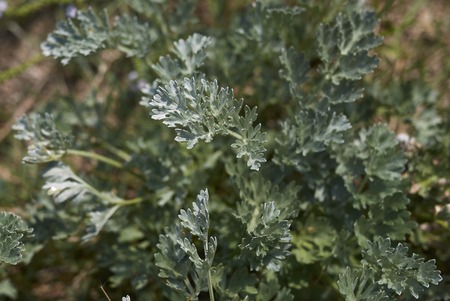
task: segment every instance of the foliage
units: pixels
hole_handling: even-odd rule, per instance
[[[192,236],[197,237],[203,245],[204,259],[200,257],[196,246],[192,241],[192,237],[185,237],[181,234],[179,229],[172,233],[168,233],[164,236],[160,235],[160,242],[157,246],[162,253],[155,254],[155,263],[160,269],[159,277],[168,278],[168,285],[173,288],[182,292],[187,298],[196,299],[201,291],[209,291],[212,295],[212,281],[211,271],[214,258],[218,243],[216,237],[209,237],[208,233],[209,229],[209,222],[208,204],[209,196],[207,190],[200,192],[193,206],[193,210],[189,209],[180,211],[179,218],[183,227],[189,231]],[[193,287],[189,279],[193,279]]]
[[[92,94],[84,99],[63,98],[19,119],[13,127],[17,139],[25,141],[29,149],[22,162],[37,165],[42,174],[42,193],[25,208],[30,226],[9,230],[11,243],[1,249],[13,249],[16,257],[8,263],[17,263],[23,250],[22,237],[32,227],[36,233],[26,265],[34,273],[42,251],[58,254],[81,286],[70,297],[79,300],[88,300],[96,279],[108,279],[108,285],[116,291],[111,299],[136,300],[394,300],[445,298],[446,254],[426,261],[432,244],[424,238],[424,224],[439,228],[448,236],[448,190],[438,183],[448,178],[448,129],[447,116],[438,109],[438,95],[424,83],[393,81],[386,84],[376,69],[381,60],[376,53],[382,42],[377,13],[361,1],[333,1],[333,5],[318,1],[258,1],[251,5],[230,6],[226,1],[194,1],[136,0],[79,10],[74,17],[58,23],[41,46],[43,53],[80,72],[92,85]],[[410,128],[418,144],[399,139],[399,129],[381,121],[392,118]],[[11,288],[18,276],[4,274],[5,287]],[[113,63],[104,64],[101,52],[115,55]],[[429,214],[438,207],[437,223],[432,221]],[[443,169],[433,168],[432,160],[440,160]],[[26,292],[19,292],[18,299],[30,299]]]
[[[209,82],[203,80],[197,85],[195,79],[185,78],[183,83],[171,82],[163,87],[159,87],[157,93],[148,104],[152,111],[152,119],[161,120],[169,127],[181,126],[190,129],[176,128],[177,136],[175,140],[181,142],[186,142],[189,149],[193,148],[200,139],[209,143],[216,134],[230,135],[237,138],[237,142],[231,145],[237,150],[237,157],[248,156],[247,164],[251,169],[258,170],[262,162],[266,161],[263,156],[265,139],[265,134],[260,132],[261,125],[251,126],[257,117],[256,108],[251,109],[246,105],[244,117],[239,116],[243,103],[234,99],[233,91],[229,89],[219,88],[217,81]]]
[[[426,262],[419,255],[414,254],[409,258],[407,254],[408,248],[399,243],[395,248],[391,247],[390,239],[385,239],[378,237],[373,243],[369,243],[368,249],[363,252],[362,268],[357,271],[353,271],[348,267],[344,274],[340,275],[338,283],[341,292],[346,296],[346,300],[380,300],[392,298],[388,292],[392,291],[399,295],[406,291],[417,299],[420,292],[429,287],[430,282],[437,285],[442,279],[439,271],[436,271],[435,260],[430,260]],[[356,295],[354,292],[355,287],[358,287]]]
[[[87,55],[105,48],[117,48],[124,52],[128,55],[142,57],[148,53],[150,47],[155,40],[156,36],[149,25],[145,23],[140,23],[137,17],[132,17],[125,15],[116,18],[114,28],[109,23],[109,18],[106,11],[98,15],[91,9],[85,12],[81,11],[76,14],[75,21],[70,18],[66,21],[60,22],[55,30],[42,45],[43,55],[61,58],[61,63],[66,64],[72,59],[80,55]]]
[[[0,261],[5,263],[12,264],[16,264],[23,260],[23,253],[25,250],[25,246],[22,240],[25,237],[30,235],[32,231],[20,217],[12,213],[2,212],[0,214],[0,223],[1,227],[0,234],[1,238],[0,249]]]
[[[30,141],[31,143],[28,148],[28,155],[23,158],[23,162],[28,163],[36,163],[53,161],[59,158],[64,154],[66,149],[69,148],[72,143],[71,136],[62,134],[56,129],[52,115],[46,114],[42,117],[38,114],[34,115],[24,116],[14,124],[13,128],[16,132],[15,138],[21,140]]]

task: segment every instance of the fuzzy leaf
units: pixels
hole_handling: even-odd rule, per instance
[[[342,80],[339,85],[335,85],[331,83],[325,83],[322,92],[324,96],[328,103],[332,104],[347,103],[353,102],[362,97],[364,89],[356,86],[352,81],[348,80]]]
[[[52,196],[58,204],[70,200],[76,203],[83,201],[88,195],[92,194],[90,187],[80,178],[67,166],[61,163],[51,166],[43,175],[46,179],[46,183],[44,184],[43,189],[47,190],[48,195]]]
[[[160,57],[158,63],[152,65],[152,68],[158,75],[163,82],[167,83],[171,80],[181,80],[187,76],[193,76],[196,70],[201,66],[202,66],[206,57],[206,49],[211,43],[211,38],[195,33],[187,38],[186,40],[181,39],[175,42],[172,52],[175,54],[176,58],[173,59],[168,55]]]
[[[318,54],[324,64],[319,68],[320,72],[330,79],[333,84],[338,85],[343,80],[359,80],[361,76],[370,72],[378,65],[379,59],[374,56],[369,56],[368,51],[377,46],[381,43],[381,38],[376,36],[373,32],[378,23],[374,12],[364,11],[353,11],[347,15],[339,14],[334,23],[327,25],[322,25],[319,29],[317,37],[318,47]]]
[[[209,223],[208,203],[209,197],[207,190],[202,190],[193,204],[193,210],[189,209],[185,210],[181,209],[180,213],[178,216],[181,222],[182,226],[190,231],[192,235],[199,237],[204,242],[208,235]]]
[[[109,34],[110,36],[108,17],[105,10],[99,17],[91,8],[87,12],[80,11],[77,13],[75,21],[69,18],[65,21],[58,22],[55,31],[48,36],[46,41],[40,45],[45,56],[50,56],[61,59],[61,62],[65,65],[72,59],[81,54],[85,56],[90,54],[109,45]]]
[[[436,270],[435,261],[431,260],[425,262],[424,259],[415,254],[408,256],[408,248],[399,243],[395,248],[391,247],[391,242],[389,238],[377,237],[374,242],[369,242],[368,247],[363,253],[363,263],[367,265],[375,274],[375,278],[378,284],[385,285],[399,295],[405,292],[410,293],[416,300],[419,296],[419,293],[423,291],[424,287],[428,287],[430,283],[437,285],[442,279],[439,270]]]
[[[221,286],[226,286],[225,292],[228,296],[233,297],[238,296],[238,292],[239,293],[243,291],[247,292],[256,290],[255,286],[257,281],[256,275],[250,273],[246,267],[241,267],[234,272],[228,279],[222,279]]]
[[[154,17],[156,15],[160,15],[162,7],[160,6],[166,1],[164,0],[130,0],[128,1],[127,2],[127,6],[128,5],[136,11],[140,13],[145,15],[150,18]]]
[[[44,115],[36,114],[32,114],[28,117],[24,116],[15,123],[12,128],[16,131],[15,138],[21,140],[29,141],[28,151],[27,156],[23,157],[23,162],[33,164],[54,161],[59,159],[64,155],[66,151],[72,144],[72,137],[69,135],[64,135],[57,130],[52,114],[45,113]]]
[[[267,283],[265,282],[261,282],[258,289],[258,301],[268,301],[272,300],[277,301],[292,301],[294,297],[290,294],[290,290],[284,287],[282,289],[276,278],[272,279],[270,279]]]
[[[278,271],[282,260],[289,255],[289,250],[291,237],[289,233],[290,222],[286,220],[279,220],[280,211],[276,209],[274,202],[264,203],[261,207],[256,207],[252,217],[252,221],[248,222],[247,231],[239,245],[241,252],[240,258],[249,261],[251,270],[260,270],[263,266],[271,270]]]
[[[89,212],[89,214],[91,225],[87,227],[87,232],[82,238],[83,241],[86,241],[98,235],[108,221],[113,215],[120,207],[119,204],[108,209],[103,211],[99,211]]]
[[[362,245],[366,245],[367,240],[372,240],[377,235],[383,235],[398,240],[404,240],[406,235],[411,234],[412,230],[416,228],[417,224],[410,220],[410,213],[407,209],[407,204],[409,203],[409,199],[401,193],[396,193],[386,197],[382,200],[370,205],[369,206],[368,216],[361,216],[355,224],[355,233],[361,246]]]
[[[366,173],[371,177],[377,177],[384,180],[400,180],[401,174],[405,167],[406,160],[405,156],[398,147],[398,142],[393,133],[384,125],[379,124],[367,130],[360,131],[360,150],[359,157],[364,160],[365,168]]]
[[[236,204],[238,213],[234,216],[242,221],[242,223],[246,223],[249,219],[246,217],[251,214],[253,206],[258,206],[272,201],[276,202],[278,211],[280,209],[280,219],[291,219],[297,217],[299,210],[299,202],[300,204],[298,193],[301,188],[292,182],[285,186],[276,185],[273,181],[264,177],[261,173],[250,171],[242,164],[234,163],[230,163],[225,166],[228,173],[239,191],[239,195],[245,201]]]
[[[340,144],[344,142],[343,137],[343,133],[351,127],[350,123],[345,115],[336,115],[335,112],[327,114],[311,110],[305,110],[298,113],[293,122],[286,122],[282,124],[282,129],[283,135],[277,142],[281,144],[280,151],[286,153],[287,157],[298,155],[306,156],[309,152],[319,152],[325,150],[328,145],[335,144]]]
[[[81,55],[86,56],[99,50],[107,48],[116,48],[124,52],[129,56],[135,56],[142,57],[148,54],[150,47],[157,38],[156,32],[151,28],[149,24],[140,22],[136,17],[131,17],[127,15],[116,17],[114,27],[109,24],[108,15],[105,9],[101,15],[97,15],[91,7],[86,12],[79,11],[74,19],[69,18],[65,21],[59,21],[54,32],[48,35],[46,41],[41,44],[41,48],[45,56],[50,56],[61,59],[62,64],[66,64],[72,59]]]
[[[383,289],[378,284],[374,282],[369,270],[365,269],[360,270],[347,267],[344,273],[339,275],[338,287],[341,294],[345,296],[345,301],[386,301],[390,300],[389,297]]]
[[[310,69],[309,63],[306,60],[303,54],[298,54],[292,47],[288,49],[283,49],[279,58],[284,68],[279,71],[280,76],[284,79],[289,83],[291,95],[294,97],[300,98],[301,96],[299,89],[300,85],[307,81],[307,75]]]
[[[182,77],[183,69],[180,64],[179,60],[173,59],[171,59],[169,55],[165,55],[167,56],[161,56],[158,63],[151,65],[152,69],[156,72],[160,79],[166,82],[168,82],[171,80],[178,79]],[[143,91],[144,94],[146,94],[146,91]],[[148,102],[149,101],[144,102],[147,104]]]
[[[138,20],[138,18],[134,16],[123,15],[116,17],[115,22],[116,25],[111,33],[111,39],[116,47],[128,56],[145,57],[150,51],[151,47],[158,37],[155,31],[148,23],[144,23]]]
[[[187,298],[192,292],[184,280],[188,278],[190,271],[194,270],[192,262],[189,260],[189,256],[179,246],[178,242],[182,237],[181,229],[175,227],[172,231],[166,230],[166,235],[159,235],[159,242],[157,245],[159,252],[155,254],[155,264],[160,270],[158,276],[162,278],[166,279],[168,286],[183,293]]]
[[[195,33],[187,38],[185,41],[181,39],[174,43],[174,53],[184,65],[186,70],[185,73],[188,75],[192,74],[198,67],[202,65],[206,57],[205,49],[211,42],[211,38]]]
[[[175,228],[172,232],[166,231],[166,235],[160,235],[160,242],[157,246],[160,252],[155,254],[156,264],[160,269],[159,277],[168,279],[168,286],[183,293],[186,297],[191,298],[198,295],[201,291],[208,291],[208,280],[217,248],[217,239],[214,237],[208,237],[209,225],[208,202],[209,197],[207,190],[202,190],[193,204],[193,209],[181,210],[179,216],[182,226],[191,232],[191,234],[197,236],[203,243],[204,257],[201,258],[191,236],[186,237],[181,232],[179,228]],[[191,284],[191,279],[193,282],[193,287]]]
[[[431,108],[424,110],[418,115],[416,119],[413,119],[413,124],[416,130],[417,134],[417,140],[424,145],[429,146],[435,144],[442,136],[443,132],[442,119],[434,108]]]
[[[261,123],[253,127],[253,124],[257,119],[256,107],[250,109],[247,105],[244,108],[245,115],[234,119],[240,139],[236,140],[236,142],[231,145],[237,152],[236,158],[247,157],[247,166],[254,170],[259,170],[261,163],[265,162],[264,153],[266,150],[261,144],[266,141],[266,133],[261,132]]]
[[[29,236],[33,230],[26,225],[22,218],[12,213],[6,212],[0,212],[0,262],[3,262],[14,265],[22,261],[23,257],[23,253],[25,250],[25,246],[22,241],[24,236]]]
[[[8,297],[9,298],[13,300],[15,300],[17,299],[18,291],[17,289],[10,280],[11,279],[5,279],[1,281],[0,282],[0,296]]]
[[[167,85],[158,87],[157,93],[149,102],[149,106],[152,110],[151,117],[156,120],[162,120],[167,126],[176,128],[177,136],[175,140],[181,142],[187,142],[187,148],[193,148],[200,139],[210,143],[216,134],[231,135],[238,141],[231,146],[237,150],[237,157],[246,157],[248,166],[252,169],[258,170],[261,162],[266,162],[262,155],[266,149],[262,146],[266,142],[265,134],[260,132],[260,124],[253,128],[252,124],[256,118],[256,109],[245,109],[245,117],[238,116],[243,104],[243,100],[236,100],[232,90],[228,88],[219,88],[217,81],[210,82],[205,80],[198,82],[194,79],[185,78],[183,82],[172,81]]]

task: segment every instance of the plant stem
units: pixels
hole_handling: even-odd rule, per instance
[[[370,178],[366,175],[364,175],[364,177],[362,181],[358,187],[357,190],[357,194],[360,194],[363,190],[367,183],[369,179]]]
[[[71,177],[79,182],[86,186],[86,187],[90,192],[96,196],[101,199],[105,199],[111,204],[122,206],[130,205],[142,202],[144,198],[140,197],[139,197],[127,200],[117,197],[111,197],[107,194],[100,191],[86,182],[81,178],[75,174]]]
[[[100,144],[104,146],[106,149],[119,157],[125,161],[130,161],[132,157],[131,155],[124,151],[115,147],[112,145],[104,141],[101,141]]]
[[[119,168],[123,168],[123,164],[113,159],[100,155],[96,153],[86,151],[71,149],[69,149],[65,152],[70,155],[75,155],[89,158],[97,160],[112,166]]]
[[[239,140],[242,140],[243,138],[241,135],[235,132],[228,129],[227,128],[227,133],[232,136]]]
[[[100,287],[104,294],[108,300],[108,301],[112,301],[111,300],[109,296],[103,287],[103,285],[100,286]]]
[[[96,196],[101,199],[105,199],[106,198],[111,203],[115,201],[115,200],[111,198],[107,195],[101,192],[94,187],[89,184],[83,180],[83,179],[78,176],[74,174],[73,174],[72,178],[77,181],[81,183],[86,186],[86,187],[90,192]]]
[[[136,198],[131,199],[127,200],[121,199],[111,201],[112,204],[114,204],[122,206],[130,205],[142,202],[143,200],[143,198],[142,197],[138,197]]]
[[[44,0],[40,1],[35,1],[28,3],[23,4],[16,7],[12,7],[6,10],[4,16],[10,18],[25,17],[42,9],[46,7],[46,6],[57,5],[67,4],[72,3],[80,5],[85,1],[83,0],[75,0],[77,1],[69,0]]]
[[[214,301],[214,295],[212,283],[211,278],[211,270],[209,266],[208,271],[208,287],[210,299],[210,301]]]
[[[30,67],[37,64],[42,61],[44,60],[44,56],[40,54],[39,54],[23,62],[18,65],[4,71],[0,72],[0,83],[2,83],[18,75],[26,70]]]
[[[209,296],[210,296],[210,301],[214,301],[214,295],[211,276],[211,267],[209,263],[208,264],[208,271],[207,275]],[[209,239],[207,234],[206,237],[206,239],[204,241],[204,245],[205,261],[208,262],[208,258],[209,248],[208,243]]]

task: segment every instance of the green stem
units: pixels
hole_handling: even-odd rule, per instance
[[[115,147],[104,141],[101,141],[100,144],[102,144],[107,150],[116,155],[125,161],[130,161],[132,157],[131,155],[124,151]]]
[[[187,278],[185,278],[184,281],[185,284],[190,293],[190,294],[189,298],[193,298],[192,297],[195,293],[195,291],[191,284]]]
[[[75,180],[81,183],[85,186],[86,186],[89,191],[96,196],[101,199],[105,199],[106,198],[109,202],[113,202],[114,200],[106,195],[97,190],[97,189],[86,182],[81,178],[75,174],[71,177]]]
[[[81,183],[85,186],[86,186],[89,191],[96,196],[101,199],[105,199],[111,204],[122,206],[130,205],[142,202],[144,198],[140,197],[139,197],[127,200],[122,199],[117,197],[111,197],[107,194],[100,191],[86,182],[81,178],[76,175],[73,175],[73,178],[77,181]]]
[[[211,267],[209,263],[208,264],[208,275],[207,273],[208,281],[208,288],[210,299],[210,301],[214,301],[214,295],[212,282],[211,271]],[[209,262],[208,261],[208,257],[209,249],[208,243],[209,239],[207,234],[206,236],[206,238],[204,241],[204,245],[205,261]]]
[[[232,136],[239,140],[242,140],[243,138],[241,135],[235,132],[228,129],[227,128],[227,133]]]
[[[143,198],[142,197],[139,197],[135,198],[127,200],[120,199],[116,200],[112,200],[111,203],[114,204],[122,206],[130,205],[142,202],[143,200]]]
[[[260,212],[260,207],[256,205],[255,206],[255,207],[252,214],[252,217],[249,223],[248,224],[247,229],[250,231],[252,231],[257,227],[258,223],[258,218],[259,218],[261,213]]]
[[[370,178],[366,175],[364,175],[364,177],[362,181],[358,187],[357,190],[357,194],[363,193],[362,192],[367,183],[369,179]]]
[[[4,71],[0,72],[0,83],[2,83],[20,74],[26,70],[30,67],[39,63],[44,60],[44,56],[40,54],[39,54],[23,62],[18,65]]]
[[[70,155],[75,155],[89,158],[97,160],[112,166],[119,168],[123,168],[123,164],[113,159],[100,155],[96,153],[86,151],[71,149],[69,149],[65,152]]]
[[[209,266],[208,271],[208,287],[210,299],[210,301],[214,301],[214,296],[212,283],[211,278],[212,278],[211,275],[211,270]]]
[[[16,7],[11,7],[6,10],[4,14],[5,17],[12,18],[25,17],[42,9],[48,6],[55,5],[68,4],[70,3],[78,5],[82,4],[86,1],[82,0],[42,0],[38,1],[33,1],[29,3],[26,3]]]

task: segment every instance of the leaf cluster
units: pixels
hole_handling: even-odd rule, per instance
[[[257,117],[256,108],[251,109],[247,106],[244,107],[245,115],[241,117],[239,114],[243,106],[243,100],[235,100],[233,91],[228,88],[219,88],[217,81],[200,80],[198,84],[194,78],[190,79],[186,78],[182,82],[172,81],[167,85],[158,88],[157,93],[148,103],[152,118],[156,120],[162,120],[167,126],[176,128],[177,136],[175,140],[179,142],[187,142],[188,149],[193,148],[200,139],[210,143],[215,135],[228,135],[236,138],[236,142],[231,145],[237,152],[236,158],[247,157],[247,164],[251,169],[258,170],[262,162],[266,161],[263,155],[265,149],[263,145],[266,141],[265,134],[260,131],[261,125],[252,126]]]
[[[347,268],[344,274],[340,275],[338,283],[340,291],[346,296],[346,300],[388,300],[393,295],[388,292],[394,292],[398,295],[410,295],[417,299],[420,293],[424,291],[424,287],[428,288],[430,283],[437,284],[442,280],[441,272],[436,269],[435,260],[426,261],[417,254],[408,257],[408,248],[399,243],[395,248],[391,247],[391,242],[389,238],[385,239],[378,237],[373,243],[369,243],[368,247],[363,253],[362,268],[354,270]]]
[[[151,26],[147,23],[140,22],[137,17],[133,17],[125,15],[116,18],[114,27],[110,25],[108,13],[105,11],[100,14],[95,13],[91,8],[86,11],[79,11],[74,19],[69,19],[59,22],[55,30],[41,46],[44,55],[59,58],[63,64],[67,64],[71,60],[81,55],[85,56],[100,50],[107,48],[117,48],[129,56],[143,57],[148,54],[152,45],[155,41],[157,37]]]
[[[22,218],[15,214],[7,212],[0,212],[0,262],[2,262],[15,265],[23,260],[23,254],[25,250],[25,245],[23,239],[31,235],[33,229],[29,228],[28,226]]]
[[[29,144],[25,163],[41,163],[44,193],[26,208],[38,237],[28,266],[33,274],[38,252],[61,252],[65,255],[51,257],[57,265],[63,257],[72,271],[85,269],[76,277],[85,284],[71,297],[81,301],[92,295],[91,282],[104,277],[119,292],[114,299],[131,300],[243,300],[388,300],[437,295],[434,285],[444,281],[439,269],[448,254],[433,261],[408,252],[407,243],[419,254],[424,234],[437,228],[448,234],[446,189],[437,184],[449,175],[445,167],[449,144],[440,128],[446,121],[436,108],[437,96],[423,84],[372,81],[378,74],[372,74],[380,61],[374,49],[381,44],[378,15],[361,1],[263,1],[250,5],[220,1],[197,1],[131,0],[125,4],[107,3],[110,14],[93,7],[61,22],[42,45],[43,52],[86,74],[99,73],[85,82],[93,82],[91,95],[86,99],[67,98],[43,108],[44,113],[21,118],[14,126],[17,138]],[[126,54],[99,71],[86,56],[110,47]],[[388,117],[407,124],[419,143],[399,139],[398,128],[378,122]],[[8,230],[12,239],[4,249],[14,248],[15,262],[23,249],[21,239],[26,231]],[[51,114],[76,134],[76,139],[59,131]],[[423,225],[435,205],[438,221]],[[412,193],[411,185],[422,187],[418,195]],[[427,247],[432,250],[437,240],[428,239]]]
[[[20,140],[29,141],[28,154],[23,158],[23,162],[28,163],[38,163],[54,161],[62,157],[67,149],[72,145],[73,141],[72,136],[63,134],[56,129],[56,127],[53,116],[50,114],[47,113],[43,114],[33,114],[29,116],[22,116],[13,126],[13,130],[16,130],[15,138]]]

